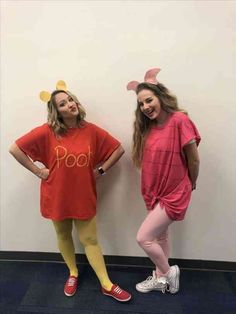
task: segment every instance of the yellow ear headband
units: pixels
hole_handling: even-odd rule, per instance
[[[45,102],[49,102],[51,98],[51,93],[46,91],[41,91],[39,95],[40,99]],[[66,83],[62,80],[59,80],[56,85],[56,89],[59,90],[61,90],[66,91],[67,89]]]

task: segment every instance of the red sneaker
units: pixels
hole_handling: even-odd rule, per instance
[[[71,297],[69,296],[73,296],[76,292],[78,284],[78,277],[73,276],[69,276],[69,277],[66,282],[64,289],[64,291],[65,295]]]
[[[118,301],[122,302],[126,302],[130,300],[131,298],[131,294],[122,289],[117,285],[113,284],[111,291],[108,291],[103,288],[102,289],[102,293],[105,295],[110,296],[114,298]]]

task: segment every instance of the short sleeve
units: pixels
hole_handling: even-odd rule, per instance
[[[46,154],[46,139],[48,132],[48,127],[47,125],[43,125],[32,130],[26,134],[16,140],[15,142],[20,149],[28,156],[34,161],[38,161],[43,163],[44,164],[45,164]]]
[[[180,138],[181,148],[188,144],[194,139],[197,145],[198,146],[201,140],[200,134],[199,134],[198,130],[195,125],[189,118],[187,115],[183,115],[183,117],[180,121],[179,129],[180,133]]]
[[[107,132],[103,129],[97,126],[93,125],[95,129],[96,137],[96,146],[95,161],[96,165],[108,159],[113,152],[119,147],[121,143]]]

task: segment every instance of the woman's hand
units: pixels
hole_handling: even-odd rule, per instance
[[[34,163],[17,145],[16,143],[13,143],[10,148],[9,151],[17,161],[27,169],[30,171],[39,178],[45,180],[48,178],[49,174],[49,169],[45,168],[45,167],[41,169],[36,165]]]
[[[49,174],[49,169],[45,168],[41,168],[43,169],[39,169],[38,173],[36,173],[37,177],[43,180],[46,180],[48,178]]]
[[[196,143],[194,141],[194,143],[186,145],[184,148],[184,152],[187,159],[187,163],[188,167],[189,177],[192,183],[192,191],[196,189],[196,183],[199,171],[199,167],[200,161],[199,157]]]
[[[99,179],[101,176],[101,175],[97,168],[95,168],[93,174],[94,172],[94,176],[95,180]]]

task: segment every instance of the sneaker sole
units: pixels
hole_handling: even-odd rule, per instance
[[[72,294],[69,294],[64,291],[64,293],[67,297],[71,297],[75,295],[76,291]]]
[[[169,290],[170,293],[173,294],[177,293],[179,290],[179,284],[180,274],[180,270],[178,266],[176,264],[175,270],[176,268],[177,277],[178,279],[175,283],[175,285],[178,283],[177,287],[172,290]]]
[[[131,299],[131,295],[130,297],[126,299],[122,299],[122,300],[115,297],[109,294],[107,294],[104,292],[103,291],[103,295],[105,295],[113,298],[120,302],[126,302],[130,300]]]
[[[144,290],[143,291],[140,287],[139,289],[136,285],[136,290],[139,292],[144,293],[148,293],[152,291],[157,291],[162,292],[162,290],[158,289]]]

